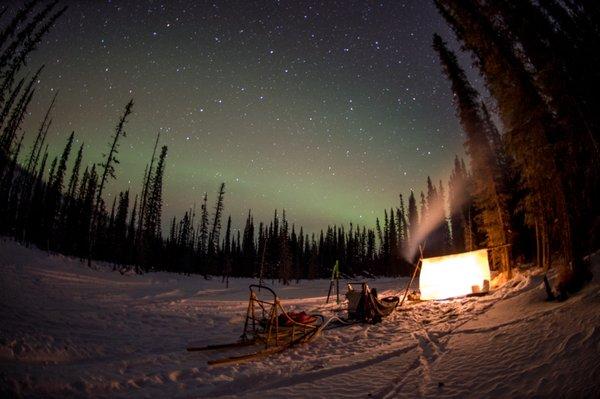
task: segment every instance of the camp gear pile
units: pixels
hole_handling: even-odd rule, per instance
[[[345,296],[348,300],[348,319],[373,324],[380,322],[382,318],[391,314],[398,304],[400,298],[396,296],[386,297],[379,299],[375,288],[371,288],[364,282],[360,284],[362,288],[360,292],[354,290],[352,284],[348,284],[348,291]]]

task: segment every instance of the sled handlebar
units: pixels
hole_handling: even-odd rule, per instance
[[[250,286],[249,284],[249,289],[252,293],[254,290],[254,289],[258,289],[259,291],[263,290],[263,289],[268,291],[275,297],[277,297],[276,293],[270,288],[264,285],[260,284],[251,284]]]

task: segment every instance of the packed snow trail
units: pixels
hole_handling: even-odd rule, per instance
[[[324,331],[323,335],[309,344],[248,364],[208,367],[206,360],[244,353],[244,348],[221,352],[186,352],[185,347],[235,341],[241,332],[247,304],[249,279],[231,279],[228,289],[217,279],[162,273],[120,275],[107,265],[97,263],[92,270],[78,260],[23,247],[10,240],[0,240],[0,299],[2,307],[0,329],[0,394],[49,397],[80,396],[107,397],[324,397],[500,397],[531,396],[600,397],[600,288],[597,277],[579,294],[562,303],[546,302],[540,276],[525,271],[489,296],[434,302],[410,303],[376,325],[354,325]],[[287,310],[305,310],[332,316],[344,305],[324,304],[329,282],[321,279],[284,287],[274,284]],[[369,283],[383,295],[399,294],[405,286],[406,279],[380,279]]]

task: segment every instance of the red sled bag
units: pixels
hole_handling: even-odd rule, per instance
[[[316,317],[311,316],[304,311],[300,312],[292,312],[288,313],[289,318],[284,315],[286,314],[281,314],[278,321],[280,326],[286,326],[291,327],[294,323],[307,324],[311,324],[316,321]]]

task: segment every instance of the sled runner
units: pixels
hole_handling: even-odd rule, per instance
[[[310,315],[305,312],[286,312],[283,308],[279,299],[273,290],[264,285],[249,285],[250,295],[243,332],[238,342],[200,347],[188,347],[187,351],[203,351],[227,349],[256,345],[261,345],[262,349],[252,353],[208,361],[208,365],[218,365],[232,363],[237,363],[262,357],[281,352],[295,345],[309,341],[317,335],[323,325],[324,319],[322,315]]]

